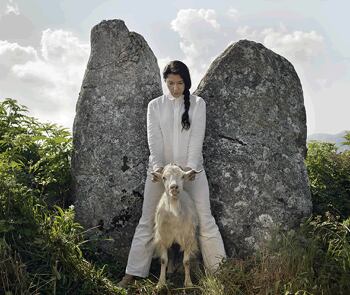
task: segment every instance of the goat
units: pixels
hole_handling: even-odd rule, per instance
[[[155,216],[154,237],[155,249],[161,259],[161,271],[157,287],[162,287],[166,281],[166,268],[170,266],[170,261],[168,259],[168,250],[174,243],[178,243],[181,249],[184,253],[183,258],[183,263],[185,271],[185,278],[184,283],[185,287],[193,286],[190,275],[190,257],[198,251],[197,236],[196,234],[199,222],[196,208],[193,200],[189,194],[183,188],[183,182],[193,180],[195,174],[199,173],[203,170],[192,170],[185,172],[180,166],[171,163],[166,165],[161,173],[157,172],[150,172],[153,176],[153,181],[158,182],[163,181],[165,190],[162,195],[157,206]]]

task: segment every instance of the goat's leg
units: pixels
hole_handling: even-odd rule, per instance
[[[167,274],[172,274],[174,271],[174,265],[175,255],[175,251],[173,247],[170,247],[168,253],[168,261],[167,270]]]
[[[157,286],[159,288],[165,285],[166,283],[166,269],[168,261],[167,249],[162,244],[161,249],[161,270],[159,280]]]
[[[185,274],[185,278],[184,285],[185,287],[189,287],[193,286],[190,275],[190,251],[188,250],[184,250],[183,264],[184,266]]]

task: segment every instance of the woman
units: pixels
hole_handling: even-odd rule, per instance
[[[189,71],[186,65],[180,61],[175,60],[170,62],[163,71],[163,76],[169,92],[150,101],[148,105],[147,116],[147,134],[150,153],[149,164],[145,186],[142,214],[134,235],[128,259],[125,275],[118,285],[124,287],[134,280],[134,276],[147,277],[148,275],[154,249],[151,242],[154,222],[154,214],[157,204],[164,189],[163,184],[154,182],[150,171],[162,172],[164,166],[170,162],[178,164],[186,171],[193,169],[198,170],[203,168],[203,171],[195,176],[194,181],[184,182],[184,189],[188,191],[194,199],[199,217],[199,243],[205,267],[210,271],[215,271],[222,259],[226,257],[223,241],[210,209],[208,180],[203,165],[202,147],[205,133],[206,119],[206,103],[201,97],[190,95],[191,81]]]

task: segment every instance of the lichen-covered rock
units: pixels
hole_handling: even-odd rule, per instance
[[[162,94],[161,82],[157,61],[152,51],[142,36],[134,32],[129,31],[122,20],[103,21],[92,28],[91,35],[91,52],[78,100],[76,107],[76,115],[73,128],[73,143],[72,168],[76,215],[76,219],[86,228],[99,226],[98,229],[89,231],[88,234],[114,238],[115,242],[105,241],[101,242],[99,246],[106,252],[112,254],[122,262],[126,260],[135,228],[141,215],[144,185],[149,154],[147,144],[146,118],[148,101]]]
[[[194,94],[204,97],[207,105],[207,131],[203,149],[205,166],[207,172],[211,195],[212,212],[216,219],[224,239],[225,246],[229,255],[245,256],[257,249],[270,234],[269,230],[276,226],[288,229],[297,226],[303,218],[310,214],[312,206],[306,168],[304,162],[306,155],[306,117],[301,83],[291,63],[281,56],[266,48],[262,44],[246,40],[242,40],[229,46],[220,56],[215,59]]]

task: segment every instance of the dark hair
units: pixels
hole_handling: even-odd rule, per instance
[[[187,66],[182,62],[177,60],[173,60],[166,65],[163,71],[163,77],[165,81],[167,77],[170,74],[179,74],[183,80],[185,85],[184,96],[184,102],[185,110],[183,114],[182,115],[182,119],[181,123],[183,128],[182,127],[182,131],[184,129],[188,130],[190,127],[189,115],[188,113],[190,106],[190,93],[189,89],[191,88],[191,80],[189,70]]]

